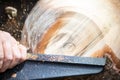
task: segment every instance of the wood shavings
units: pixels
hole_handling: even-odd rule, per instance
[[[15,73],[13,73],[11,77],[15,78],[16,76],[17,78],[17,74]]]
[[[17,16],[17,9],[13,7],[9,6],[5,8],[5,10],[9,18],[10,19],[11,19]]]

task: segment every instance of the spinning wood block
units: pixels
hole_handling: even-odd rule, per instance
[[[47,54],[66,55],[74,56],[95,57],[102,57],[106,54],[110,55],[111,58],[116,65],[117,68],[120,68],[120,35],[120,6],[120,1],[118,0],[68,0],[40,0],[35,6],[30,13],[27,18],[23,29],[21,42],[26,46],[32,50],[32,52]]]

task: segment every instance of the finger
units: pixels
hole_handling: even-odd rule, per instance
[[[10,33],[4,31],[3,30],[1,34],[3,35],[1,35],[3,39],[4,40],[8,40],[12,42],[14,44],[18,43],[17,42],[14,37],[12,37]]]
[[[12,45],[16,44],[19,44],[19,42],[15,40],[15,38],[11,36],[11,42],[14,44]]]
[[[11,35],[7,32],[2,31],[1,35],[0,35],[2,40],[4,41],[8,40],[8,42],[11,38]]]
[[[19,45],[19,47],[21,55],[21,62],[25,61],[26,59],[27,54],[27,50],[26,47],[22,46],[24,45]]]
[[[15,66],[21,62],[20,59],[21,61],[21,54],[18,46],[16,45],[15,44],[12,48],[13,56],[14,58],[10,66],[8,67],[11,68]]]
[[[12,61],[13,57],[12,53],[11,46],[10,42],[4,42],[3,45],[4,56],[3,65],[0,71],[3,72],[7,69],[8,69],[8,68]]]
[[[3,51],[2,42],[0,40],[0,70],[2,68],[4,56]]]

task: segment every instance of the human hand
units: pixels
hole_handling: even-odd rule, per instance
[[[26,53],[27,49],[23,46],[19,44],[18,43],[9,33],[2,31],[0,31],[0,72],[2,72],[6,71],[6,70],[11,68],[24,61],[25,59],[26,61]]]

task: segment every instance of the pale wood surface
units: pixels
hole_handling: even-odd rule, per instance
[[[22,43],[32,49],[33,52],[43,53],[47,54],[51,54],[68,55],[73,56],[75,55],[89,57],[101,57],[108,52],[111,57],[112,55],[112,60],[117,64],[118,64],[120,57],[120,35],[119,37],[120,31],[120,7],[119,0],[75,0],[77,1],[69,0],[65,0],[67,1],[61,0],[42,0],[38,2],[29,15],[26,21],[24,26],[22,39]],[[119,66],[120,68],[120,63]]]

